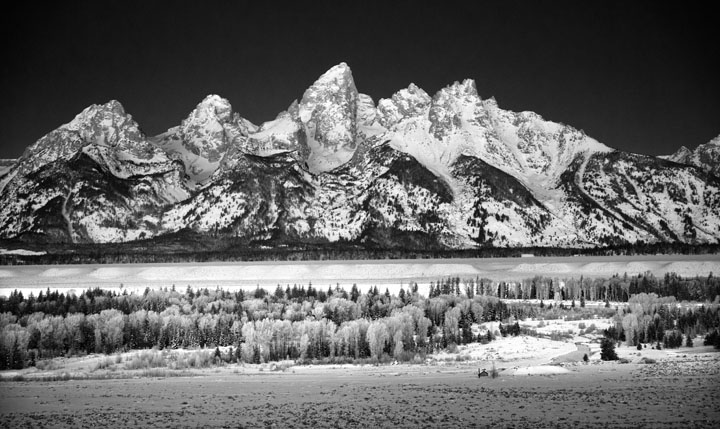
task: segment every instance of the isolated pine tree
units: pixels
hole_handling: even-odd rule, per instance
[[[603,338],[601,341],[601,360],[605,361],[614,360],[618,360],[618,357],[615,351],[615,346],[614,341],[608,338]]]

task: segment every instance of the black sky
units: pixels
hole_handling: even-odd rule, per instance
[[[413,82],[432,95],[444,86],[466,78],[475,79],[481,98],[495,96],[502,109],[534,111],[549,120],[570,124],[611,147],[646,154],[669,154],[682,145],[693,148],[720,134],[720,80],[715,65],[720,63],[718,27],[709,8],[692,2],[672,5],[635,1],[502,1],[432,2],[429,8],[417,2],[321,1],[269,2],[215,1],[103,1],[52,2],[52,7],[30,1],[6,10],[1,19],[3,39],[0,158],[17,158],[25,148],[46,133],[68,121],[90,104],[118,99],[149,136],[178,124],[207,94],[216,93],[230,100],[236,112],[257,124],[273,119],[329,68],[343,60],[351,67],[358,89],[378,101]]]

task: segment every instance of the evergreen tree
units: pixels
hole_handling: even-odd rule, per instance
[[[11,354],[11,361],[10,365],[9,365],[11,369],[24,369],[24,360],[22,355],[22,351],[19,346],[17,338],[15,338],[12,349]]]
[[[614,341],[606,337],[601,340],[601,360],[605,361],[614,360],[618,360],[618,357],[615,351],[615,346]]]

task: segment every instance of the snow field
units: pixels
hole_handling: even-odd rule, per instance
[[[303,263],[289,262],[249,262],[215,263],[80,265],[64,266],[6,266],[0,269],[0,294],[8,295],[13,289],[62,288],[84,289],[92,287],[115,288],[122,284],[127,288],[140,289],[190,285],[195,288],[219,286],[229,290],[253,288],[259,286],[272,290],[278,285],[307,285],[311,283],[316,287],[326,288],[337,284],[349,291],[354,282],[362,289],[376,286],[384,291],[387,286],[395,294],[403,284],[406,288],[412,282],[418,282],[421,293],[426,294],[429,283],[450,277],[458,277],[463,281],[478,278],[488,278],[495,281],[518,281],[539,275],[553,278],[576,277],[609,277],[615,274],[637,275],[649,271],[659,277],[670,271],[685,277],[706,276],[711,272],[720,274],[720,258],[716,255],[671,255],[673,256],[506,258],[435,260],[360,261],[319,261]]]

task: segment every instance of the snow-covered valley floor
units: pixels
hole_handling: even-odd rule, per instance
[[[252,289],[258,286],[272,290],[278,285],[312,285],[319,288],[338,285],[348,290],[356,283],[361,290],[375,285],[383,291],[387,286],[392,294],[412,282],[418,282],[420,293],[426,294],[429,282],[453,276],[468,280],[483,277],[499,281],[516,281],[540,275],[554,278],[603,277],[626,273],[633,276],[648,271],[659,277],[670,271],[683,276],[707,275],[711,272],[720,274],[720,255],[641,255],[637,256],[595,256],[459,259],[328,261],[296,262],[238,262],[214,263],[67,265],[0,266],[0,294],[5,295],[16,289],[26,294],[34,290],[45,289],[80,292],[84,289],[98,287],[115,290],[142,291],[147,287],[154,288],[173,287],[184,288],[189,285],[195,288]]]
[[[547,364],[547,360],[572,348],[572,343],[526,337],[501,338],[486,345],[473,344],[454,355],[474,354],[477,360],[431,359],[421,364],[377,365],[319,365],[233,364],[196,370],[187,374],[161,369],[149,374],[126,372],[122,364],[138,350],[109,358],[120,363],[98,371],[92,368],[109,357],[102,355],[54,359],[54,369],[41,372],[34,368],[23,370],[24,381],[2,381],[0,392],[0,427],[52,426],[57,427],[298,427],[316,428],[359,427],[554,427],[716,427],[720,419],[719,371],[720,353],[707,346],[669,350],[637,350],[622,345],[617,353],[629,363],[600,361],[594,351],[588,363]],[[499,377],[476,377],[478,368],[491,369],[492,362],[483,360],[481,350],[503,353],[495,362]],[[67,382],[33,377],[53,374],[63,381],[66,373],[75,374]],[[642,357],[651,357],[657,363],[641,364]],[[4,371],[3,377],[13,379],[13,371]]]

